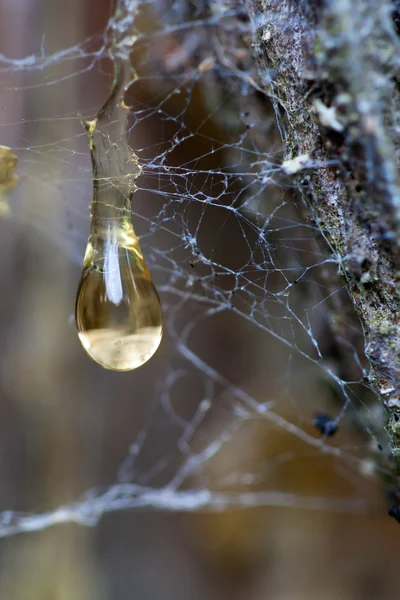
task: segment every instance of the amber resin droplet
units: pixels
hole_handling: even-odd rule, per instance
[[[80,340],[84,348],[91,358],[105,368],[121,371],[131,370],[141,366],[151,358],[159,346],[162,336],[162,318],[160,302],[156,289],[146,268],[138,246],[138,242],[131,225],[126,224],[127,231],[121,231],[119,227],[110,222],[108,230],[101,235],[97,234],[90,237],[85,257],[84,266],[78,290],[76,305],[76,321]]]
[[[119,371],[128,371],[141,366],[151,358],[159,346],[162,336],[162,315],[159,297],[144,261],[138,240],[131,221],[131,200],[140,170],[137,159],[127,143],[125,135],[126,119],[126,107],[123,102],[123,94],[131,81],[130,62],[114,56],[115,70],[113,87],[110,96],[94,120],[82,122],[87,132],[92,161],[93,181],[93,197],[91,211],[90,232],[76,302],[76,322],[80,341],[90,357],[104,368]]]

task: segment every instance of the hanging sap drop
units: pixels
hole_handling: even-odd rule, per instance
[[[82,122],[87,134],[92,164],[93,186],[89,237],[76,299],[76,321],[79,338],[88,355],[104,368],[119,371],[127,371],[140,367],[153,356],[160,344],[162,336],[162,314],[159,297],[144,261],[140,246],[131,221],[131,201],[136,189],[135,183],[141,171],[138,160],[127,142],[127,119],[128,109],[124,101],[124,96],[134,77],[129,54],[118,52],[118,19],[123,19],[126,14],[123,9],[117,16],[110,30],[110,53],[114,68],[114,77],[109,96],[93,120]]]
[[[143,259],[137,238],[130,221],[109,220],[105,228],[91,233],[86,251],[81,279],[79,284],[76,303],[76,320],[80,341],[90,357],[104,368],[120,371],[128,371],[139,367],[145,363],[153,356],[160,344],[162,336],[162,315],[159,297]]]

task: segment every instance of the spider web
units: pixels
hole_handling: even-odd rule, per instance
[[[86,242],[91,182],[88,148],[79,117],[93,117],[110,89],[111,73],[106,36],[113,15],[95,32],[95,23],[83,30],[84,38],[60,40],[44,28],[32,51],[15,58],[4,51],[0,56],[3,105],[0,142],[17,153],[19,185],[7,197],[11,215],[2,222],[18,240],[28,232],[40,246],[38,271],[53,260],[64,266],[51,272],[52,285],[59,286],[68,269],[73,273],[66,291],[71,307],[56,314],[71,339],[71,361],[89,370],[80,401],[97,394],[100,377],[116,413],[124,410],[119,393],[140,407],[130,427],[130,444],[119,458],[117,472],[82,485],[83,490],[70,500],[69,493],[50,510],[36,510],[35,505],[1,513],[0,535],[36,530],[65,520],[94,525],[105,512],[146,507],[174,511],[220,511],[233,507],[276,506],[350,512],[375,511],[380,503],[379,481],[386,470],[380,447],[384,445],[384,415],[365,382],[368,368],[363,352],[363,335],[341,274],[341,257],[336,255],[293,182],[292,174],[302,173],[300,185],[307,186],[307,168],[325,168],[306,157],[286,162],[269,96],[269,82],[256,72],[250,42],[258,24],[249,21],[242,7],[234,2],[206,6],[199,3],[126,0],[122,5],[132,20],[122,39],[130,46],[134,35],[131,57],[137,75],[125,98],[130,107],[128,139],[143,168],[132,203],[132,217],[148,267],[162,299],[166,332],[162,348],[144,369],[144,376],[133,371],[119,388],[119,374],[102,373],[84,356],[73,334],[72,301]],[[26,398],[31,394],[21,366],[27,364],[21,349],[6,353],[2,387]],[[335,437],[322,436],[314,426],[315,414],[327,412],[339,427]],[[62,370],[54,377],[63,386],[70,375]],[[47,369],[39,348],[36,367]]]

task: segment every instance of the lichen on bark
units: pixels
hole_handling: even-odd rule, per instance
[[[260,81],[272,101],[283,140],[285,161],[308,155],[310,159],[305,168],[293,174],[309,211],[324,231],[328,242],[337,257],[365,334],[365,352],[369,361],[368,382],[379,395],[388,412],[388,427],[390,449],[396,464],[400,464],[400,291],[400,194],[398,167],[400,151],[400,39],[398,35],[396,6],[385,0],[250,0],[248,7],[254,34],[254,44]]]

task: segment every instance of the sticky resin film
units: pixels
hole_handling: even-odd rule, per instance
[[[128,371],[140,367],[154,355],[162,340],[162,315],[159,297],[143,258],[138,239],[131,221],[131,202],[135,189],[135,181],[141,172],[138,160],[126,141],[126,128],[127,108],[122,97],[134,78],[128,55],[118,49],[114,39],[112,59],[114,66],[114,81],[109,97],[94,120],[82,122],[87,133],[92,162],[93,188],[89,237],[76,302],[76,322],[80,341],[90,357],[104,368],[119,371]]]

